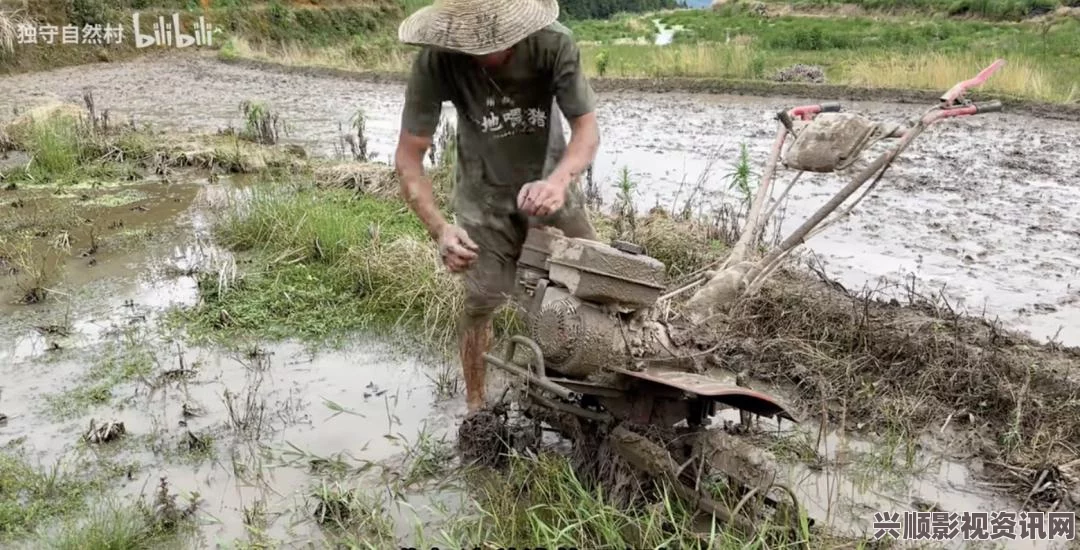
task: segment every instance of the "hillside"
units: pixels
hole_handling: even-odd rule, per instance
[[[297,43],[312,47],[347,44],[362,58],[369,58],[373,53],[398,49],[394,30],[403,17],[429,2],[420,0],[86,0],[0,0],[0,74],[99,61],[114,61],[128,58],[139,53],[132,43],[132,13],[139,11],[143,16],[170,15],[179,11],[186,25],[203,14],[221,34],[215,35],[215,48],[224,45],[228,37],[240,38],[254,45]],[[29,45],[21,43],[17,31],[19,23],[56,26],[75,25],[82,28],[88,25],[123,26],[126,40],[119,44],[106,45],[43,43]],[[561,3],[563,20],[605,19],[617,13],[633,13],[674,8],[680,5],[676,0],[566,0]],[[149,32],[150,23],[143,23],[143,32]]]

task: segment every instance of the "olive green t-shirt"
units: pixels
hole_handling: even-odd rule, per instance
[[[458,218],[477,223],[486,215],[500,216],[517,212],[516,196],[523,185],[547,177],[558,163],[567,145],[561,122],[553,109],[556,104],[569,120],[593,111],[597,101],[582,69],[579,50],[565,26],[555,23],[532,34],[514,46],[508,61],[498,68],[483,68],[469,55],[431,48],[423,48],[415,58],[407,88],[401,126],[414,135],[431,136],[439,126],[442,102],[450,101],[457,110],[457,182],[453,198],[453,207]]]

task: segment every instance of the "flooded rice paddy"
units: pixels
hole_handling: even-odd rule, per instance
[[[227,353],[164,340],[153,321],[162,308],[198,300],[193,270],[228,256],[209,241],[204,199],[221,187],[196,176],[180,183],[135,185],[113,190],[88,190],[75,197],[38,196],[19,191],[20,208],[36,217],[58,212],[64,200],[94,203],[101,239],[143,239],[147,247],[99,255],[66,272],[65,288],[79,289],[60,306],[0,307],[0,409],[9,419],[0,429],[0,444],[19,439],[45,464],[76,450],[90,422],[121,422],[138,443],[123,447],[122,460],[142,465],[116,488],[123,494],[146,493],[164,476],[180,491],[198,491],[204,502],[203,543],[207,547],[245,537],[244,515],[258,501],[280,515],[270,534],[287,546],[315,537],[311,517],[312,460],[342,455],[350,464],[378,463],[407,477],[402,459],[414,452],[419,439],[444,463],[447,434],[462,413],[461,399],[439,399],[439,380],[447,368],[379,342],[357,342],[345,350],[313,354],[296,345],[252,345],[247,352]],[[1080,344],[1080,161],[1080,124],[1034,119],[1005,113],[943,123],[916,141],[852,218],[807,243],[832,275],[850,288],[877,284],[880,277],[902,282],[909,273],[972,310],[986,310],[1041,339],[1053,337],[1068,345]],[[132,119],[181,132],[211,132],[240,124],[240,101],[266,100],[289,124],[288,139],[319,155],[334,155],[339,129],[359,106],[368,114],[369,150],[388,161],[396,139],[403,86],[278,73],[221,64],[207,59],[178,58],[74,68],[0,78],[0,113],[53,99],[78,103],[87,85],[114,120]],[[602,149],[594,170],[607,204],[615,197],[614,183],[625,166],[638,184],[639,208],[680,205],[692,193],[716,204],[727,192],[727,177],[744,143],[757,170],[767,153],[777,110],[807,101],[697,95],[620,93],[601,96]],[[978,465],[928,445],[915,452],[906,468],[889,465],[905,449],[886,449],[835,435],[819,443],[807,427],[784,440],[801,442],[789,475],[814,516],[859,531],[869,529],[873,512],[886,508],[901,511],[926,502],[954,512],[1017,509],[1019,505],[975,481]],[[81,406],[77,396],[98,351],[139,342],[155,350],[150,366],[112,388],[110,404]],[[845,182],[833,177],[805,178],[791,193],[783,229],[791,231]],[[882,119],[916,114],[920,107],[858,102],[846,106]],[[826,463],[851,463],[843,472],[806,467],[806,447]],[[396,525],[403,539],[421,518],[409,517]],[[458,492],[451,489],[432,493],[451,501]]]
[[[823,260],[828,272],[849,287],[876,286],[880,277],[902,282],[907,274],[943,290],[955,303],[974,311],[986,310],[1039,339],[1054,338],[1065,344],[1080,344],[1080,221],[1076,213],[1080,198],[1080,123],[1044,120],[1003,112],[943,122],[916,140],[849,220],[810,240],[807,248]],[[0,113],[22,104],[53,99],[80,102],[84,87],[91,86],[100,105],[112,109],[114,121],[127,118],[184,131],[207,132],[241,124],[238,106],[242,100],[265,100],[290,125],[287,139],[304,145],[315,154],[334,155],[340,125],[346,127],[357,107],[366,110],[370,150],[380,161],[391,158],[398,130],[404,86],[271,72],[223,64],[209,59],[177,58],[65,69],[0,79]],[[744,144],[759,174],[774,135],[774,114],[784,108],[816,100],[625,92],[602,95],[599,112],[603,142],[594,172],[608,205],[616,195],[614,184],[624,166],[630,170],[641,207],[682,205],[691,195],[713,202],[729,191],[728,178]],[[806,177],[792,190],[785,215],[785,233],[798,225],[847,181],[834,176]],[[919,114],[923,106],[852,102],[844,106],[877,119],[893,120]]]
[[[453,453],[449,434],[464,411],[462,402],[438,399],[448,365],[380,341],[356,341],[340,350],[315,352],[295,343],[267,345],[257,342],[231,350],[194,346],[172,339],[158,322],[169,307],[195,305],[199,295],[195,274],[230,260],[228,253],[216,248],[208,238],[207,204],[230,191],[230,183],[210,184],[204,177],[176,184],[159,183],[140,200],[99,212],[101,220],[116,220],[139,233],[169,228],[164,238],[144,238],[138,248],[103,247],[92,266],[83,260],[68,263],[62,287],[77,292],[42,304],[6,307],[0,329],[0,405],[7,419],[0,429],[1,444],[18,443],[37,463],[75,465],[74,458],[92,456],[129,472],[114,485],[119,496],[150,495],[163,477],[175,493],[199,495],[201,520],[197,548],[215,547],[248,538],[247,517],[261,509],[269,526],[262,534],[289,548],[319,540],[319,531],[312,519],[319,492],[351,487],[347,480],[324,481],[316,465],[373,472],[367,485],[372,511],[382,506],[379,483],[430,484],[430,474],[411,480],[418,459],[430,461],[440,473]],[[432,513],[421,510],[452,498],[458,492],[447,482],[436,492],[405,495],[420,511],[398,508],[387,512],[405,538]],[[100,450],[83,442],[90,427],[121,423],[125,438]],[[33,193],[8,192],[30,198]]]

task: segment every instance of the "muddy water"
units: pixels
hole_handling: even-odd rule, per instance
[[[135,185],[109,185],[103,188],[75,185],[60,190],[30,187],[0,192],[0,230],[17,233],[28,229],[36,233],[27,249],[25,240],[18,239],[9,243],[0,254],[18,258],[20,252],[29,252],[33,258],[44,258],[48,275],[44,286],[60,296],[77,291],[87,283],[98,280],[130,277],[132,262],[143,259],[141,246],[150,242],[166,242],[176,231],[170,220],[188,209],[205,178],[188,177],[185,181],[167,184],[152,181]],[[41,266],[20,265],[26,262],[7,258],[11,268],[0,274],[0,312],[17,312],[14,304],[25,297],[26,290],[37,284],[32,272]]]
[[[951,299],[953,306],[991,314],[1041,339],[1054,337],[1067,344],[1080,344],[1080,222],[1076,214],[1080,198],[1080,124],[1037,119],[1005,113],[943,123],[915,142],[851,219],[812,239],[807,248],[823,261],[828,272],[850,288],[878,287],[882,278],[897,284],[910,273]],[[9,112],[11,107],[50,99],[79,100],[84,86],[93,86],[98,103],[134,120],[205,132],[240,123],[237,105],[244,99],[267,100],[290,124],[290,138],[321,154],[333,155],[338,127],[360,106],[368,113],[369,148],[381,159],[390,159],[399,125],[402,85],[365,83],[330,77],[307,77],[225,65],[209,59],[182,58],[74,68],[0,79],[0,112]],[[601,96],[602,147],[595,171],[608,204],[614,196],[613,181],[625,165],[639,184],[640,206],[682,204],[700,179],[704,195],[716,202],[730,185],[727,176],[744,143],[757,168],[763,163],[774,132],[772,117],[777,110],[807,101],[678,94],[614,93]],[[791,193],[785,216],[784,231],[794,228],[845,183],[835,176],[805,177]],[[883,120],[911,116],[922,108],[878,103],[852,103],[845,106]]]
[[[946,441],[927,435],[919,441],[864,440],[843,431],[826,429],[812,421],[796,425],[758,418],[752,438],[757,445],[773,453],[777,462],[777,482],[791,488],[810,517],[829,526],[834,532],[856,537],[871,537],[874,533],[874,514],[880,512],[891,512],[936,511],[957,514],[1022,510],[1024,503],[990,486],[980,475],[984,466],[980,459],[972,459],[960,450],[961,435],[957,434],[955,448]],[[1069,548],[1060,541],[1023,542],[1015,547],[1033,548]],[[733,410],[725,410],[716,416],[715,421],[739,424],[739,413]],[[930,547],[967,548],[957,540],[951,544],[935,544]]]
[[[124,464],[140,465],[114,488],[121,495],[151,494],[161,477],[167,478],[174,493],[200,495],[201,547],[212,547],[245,538],[244,512],[264,506],[270,525],[266,534],[288,546],[320,539],[320,531],[311,519],[320,478],[312,473],[312,460],[340,460],[355,470],[374,463],[368,475],[342,480],[342,487],[359,487],[364,498],[377,498],[386,474],[408,474],[403,458],[425,438],[428,449],[447,450],[447,434],[463,411],[458,401],[437,401],[434,381],[443,366],[381,342],[358,341],[345,349],[315,354],[298,345],[282,344],[229,352],[168,343],[156,329],[159,316],[169,305],[192,305],[199,297],[192,269],[211,269],[230,258],[209,242],[207,207],[228,188],[203,184],[193,191],[183,187],[187,202],[177,211],[154,209],[158,223],[171,225],[181,238],[103,257],[99,276],[80,276],[78,266],[69,266],[69,283],[80,287],[80,295],[60,300],[62,307],[10,308],[0,324],[0,409],[9,419],[0,429],[0,442],[20,440],[44,466],[75,455],[85,446],[79,441],[91,422],[123,422],[127,437],[104,448],[102,455]],[[155,366],[146,378],[112,387],[112,402],[66,416],[55,416],[50,399],[86,384],[85,375],[106,343],[130,344],[154,351]],[[398,535],[407,541],[418,523],[436,516],[423,510],[434,501],[456,503],[453,487],[408,497],[417,510],[391,509]],[[190,431],[211,450],[194,456],[183,451]],[[66,324],[68,334],[44,333],[33,327]]]

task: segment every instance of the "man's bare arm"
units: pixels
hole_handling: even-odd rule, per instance
[[[402,127],[395,155],[395,164],[400,184],[401,193],[411,209],[420,219],[433,239],[437,239],[447,223],[435,203],[432,182],[424,173],[423,160],[424,155],[432,145],[432,137],[415,136]]]
[[[571,132],[571,138],[563,157],[551,174],[548,180],[565,187],[572,181],[587,170],[594,160],[599,147],[599,131],[597,119],[594,111],[570,120]]]

